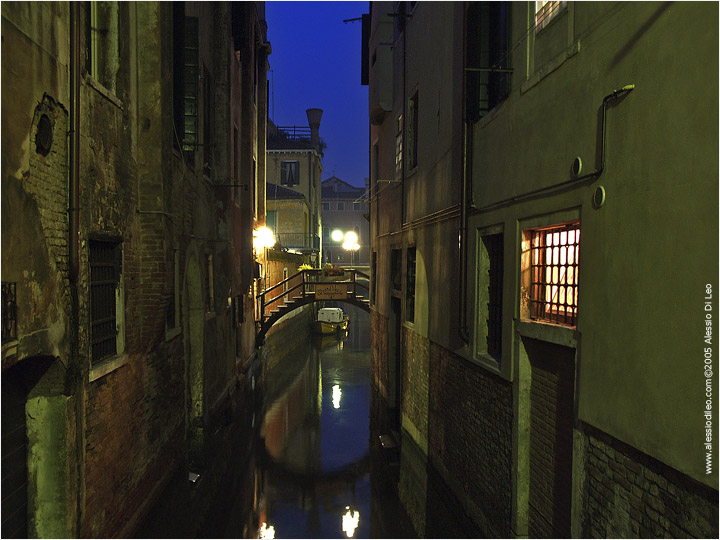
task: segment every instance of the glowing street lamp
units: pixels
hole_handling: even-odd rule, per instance
[[[331,237],[334,242],[340,242],[343,238],[344,235],[342,231],[338,229],[332,230]]]
[[[266,226],[263,226],[253,231],[253,247],[257,257],[261,253],[265,254],[263,260],[265,280],[265,289],[267,289],[267,249],[273,247],[276,242],[273,230]]]
[[[349,231],[345,233],[344,240],[342,248],[351,252],[351,266],[353,266],[353,258],[354,252],[360,249],[360,245],[358,243],[358,238],[357,234],[353,231]]]

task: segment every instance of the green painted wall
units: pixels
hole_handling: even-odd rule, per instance
[[[574,208],[580,215],[582,232],[576,392],[579,419],[594,426],[706,484],[717,488],[717,475],[704,475],[704,378],[702,374],[705,284],[715,282],[718,274],[717,194],[718,148],[718,5],[711,3],[608,3],[572,3],[548,29],[529,36],[513,53],[513,89],[510,97],[475,126],[473,156],[473,189],[475,205],[479,207],[568,179],[573,157],[581,156],[586,173],[596,168],[600,106],[605,95],[629,83],[636,89],[608,107],[606,168],[600,179],[557,193],[485,213],[471,219],[471,229],[502,223],[505,227],[506,245],[515,253],[505,259],[505,302],[518,317],[519,243],[523,219],[556,222],[552,214]],[[525,3],[515,3],[512,12],[516,32],[524,29],[529,10]],[[603,207],[594,208],[591,195],[599,185],[605,187],[607,199]],[[502,373],[513,376],[506,362]]]

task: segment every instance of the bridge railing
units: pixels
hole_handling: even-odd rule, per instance
[[[263,290],[258,296],[258,305],[263,323],[272,316],[274,311],[279,310],[282,306],[291,304],[301,299],[306,299],[310,296],[314,297],[317,291],[317,286],[330,284],[337,285],[330,290],[324,286],[322,290],[324,299],[329,300],[338,299],[366,299],[369,286],[362,281],[366,279],[369,284],[369,276],[356,269],[345,269],[342,275],[326,275],[323,270],[317,269],[301,271]]]

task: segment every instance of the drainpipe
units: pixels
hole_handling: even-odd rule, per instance
[[[79,329],[79,305],[78,292],[79,270],[79,157],[80,139],[79,135],[80,123],[80,71],[81,67],[80,42],[81,33],[80,2],[70,2],[70,106],[69,177],[68,201],[69,205],[69,275],[71,299],[70,334],[70,369],[75,378],[75,416],[76,449],[75,449],[77,489],[76,498],[76,529],[74,535],[80,534],[82,519],[82,490],[84,482],[82,451],[84,447],[83,423],[84,413],[84,373],[80,364]]]
[[[469,344],[470,338],[467,320],[467,256],[468,202],[471,198],[472,181],[471,177],[472,159],[472,126],[469,127],[463,113],[463,122],[462,126],[463,148],[462,182],[461,203],[461,221],[459,233],[459,267],[460,273],[459,296],[459,335],[464,343]],[[465,109],[465,88],[463,88],[463,112]]]
[[[468,121],[466,117],[467,105],[467,71],[463,69],[463,81],[461,108],[463,149],[462,160],[461,222],[459,232],[459,311],[459,336],[465,344],[470,344],[470,338],[467,321],[467,230],[469,201],[472,201],[471,191],[472,185],[471,179],[472,161],[472,126],[468,126]],[[467,24],[464,20],[464,38],[462,42],[466,43]],[[466,56],[466,44],[463,50],[463,56]],[[463,58],[463,68],[465,63],[465,58]]]
[[[606,116],[608,104],[613,101],[629,93],[635,88],[634,84],[628,84],[616,90],[605,96],[602,103],[601,132],[600,167],[594,171],[548,186],[540,188],[512,197],[491,204],[480,208],[473,208],[474,213],[478,213],[504,206],[538,195],[545,192],[592,178],[598,179],[603,173],[605,166],[606,142]]]

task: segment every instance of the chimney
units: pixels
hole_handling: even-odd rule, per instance
[[[320,154],[321,152],[320,148],[319,129],[323,110],[318,108],[311,108],[306,110],[306,112],[311,132],[311,143]]]

